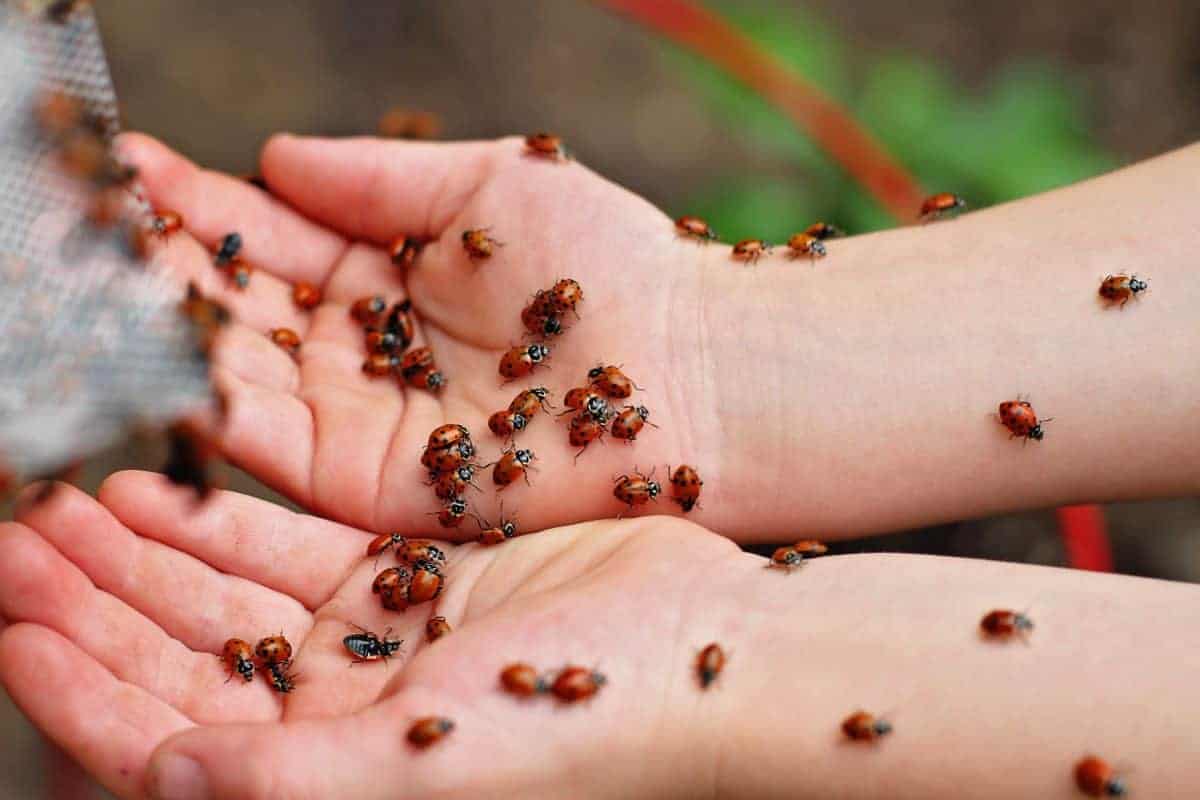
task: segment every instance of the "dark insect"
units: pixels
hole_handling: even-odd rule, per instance
[[[239,233],[234,232],[226,235],[222,240],[215,257],[215,264],[219,267],[223,267],[229,265],[239,254],[242,248],[242,238]]]
[[[194,490],[197,499],[204,500],[213,488],[208,471],[209,454],[208,448],[199,435],[187,423],[176,423],[167,429],[168,457],[162,471],[169,482],[175,485],[189,487]]]
[[[403,640],[390,639],[386,637],[391,631],[390,627],[385,633],[382,639],[374,633],[352,623],[350,624],[360,632],[344,637],[343,642],[344,646],[354,657],[356,663],[369,661],[382,660],[386,662],[388,658],[401,650]]]

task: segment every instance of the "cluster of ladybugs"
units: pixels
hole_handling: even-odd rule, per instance
[[[394,375],[412,387],[437,392],[446,384],[446,378],[436,364],[432,348],[425,346],[409,349],[414,335],[414,324],[411,301],[407,299],[394,303],[390,307],[382,296],[374,295],[357,299],[350,307],[350,316],[358,323],[363,325],[365,345],[368,355],[362,367],[364,373],[374,377]]]
[[[252,681],[256,667],[263,672],[274,690],[283,693],[289,693],[294,690],[296,676],[290,672],[293,649],[291,643],[281,634],[260,639],[253,650],[247,641],[237,638],[230,638],[224,645],[221,657],[229,670],[229,681],[237,673],[248,683]]]

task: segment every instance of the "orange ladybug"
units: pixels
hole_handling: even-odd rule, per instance
[[[524,308],[521,314],[522,323],[528,333],[541,336],[544,338],[561,334],[564,330],[562,326],[560,316],[545,308],[544,298],[546,293],[540,290],[534,300]]]
[[[500,460],[494,463],[493,478],[495,484],[501,488],[496,491],[502,491],[522,476],[529,485],[528,471],[536,457],[532,450],[524,449],[510,449],[503,452]]]
[[[618,414],[612,423],[611,433],[614,438],[632,442],[636,440],[637,436],[646,424],[651,424],[653,428],[658,426],[648,422],[649,412],[645,406],[626,406],[624,410]]]
[[[464,439],[444,448],[434,449],[426,448],[421,458],[421,464],[431,471],[440,472],[450,471],[464,464],[469,463],[476,453],[473,443],[470,439]]]
[[[322,298],[322,293],[317,287],[310,283],[301,281],[294,284],[292,294],[294,303],[302,310],[310,310],[320,305]]]
[[[400,361],[400,357],[384,353],[371,353],[363,363],[362,367],[362,371],[369,376],[377,377],[389,375],[398,368]]]
[[[434,600],[439,596],[444,586],[444,578],[435,562],[424,560],[419,560],[413,566],[413,576],[407,587],[406,598],[409,605],[416,605]]]
[[[373,557],[377,558],[388,550],[405,542],[406,540],[404,536],[398,533],[385,533],[377,536],[369,542],[366,551],[366,556],[369,558]]]
[[[781,568],[786,572],[790,573],[792,569],[803,565],[804,555],[791,546],[785,546],[776,549],[773,553],[767,565],[767,568]]]
[[[677,233],[682,236],[692,238],[704,243],[718,238],[717,233],[710,227],[708,223],[699,217],[687,215],[676,219],[674,223]]]
[[[550,353],[550,348],[540,343],[527,346],[518,346],[511,349],[502,356],[499,365],[499,374],[508,380],[512,380],[523,377],[531,373],[537,365],[544,364]]]
[[[292,644],[281,634],[260,639],[255,648],[255,654],[267,665],[283,664],[291,661],[293,651]]]
[[[439,512],[429,512],[437,517],[439,524],[444,528],[455,528],[461,525],[467,512],[467,503],[460,497],[456,497],[451,499]]]
[[[412,237],[398,236],[389,243],[387,249],[390,258],[393,264],[407,268],[413,265],[423,246],[420,241]]]
[[[276,664],[269,664],[265,665],[269,681],[274,690],[281,693],[289,693],[295,690],[295,680],[298,676],[289,671],[290,662],[283,662]]]
[[[806,233],[796,233],[789,238],[787,244],[791,258],[796,258],[802,256],[807,256],[814,261],[827,255],[826,247],[819,237]]]
[[[444,566],[446,559],[446,554],[429,540],[419,539],[410,540],[402,538],[396,549],[397,559],[402,563],[415,564],[419,561],[427,561],[433,563],[437,566]]]
[[[426,638],[430,644],[452,632],[452,628],[444,616],[433,616],[427,622],[425,628]]]
[[[1044,438],[1042,424],[1053,420],[1048,418],[1040,422],[1030,403],[1019,399],[1014,401],[1006,401],[1001,403],[998,408],[998,414],[999,420],[1011,433],[1010,439],[1018,437],[1040,441]]]
[[[794,551],[806,558],[823,555],[828,552],[828,548],[823,542],[816,540],[800,540],[791,546]]]
[[[576,666],[567,666],[558,673],[550,687],[550,691],[560,700],[567,703],[572,703],[588,699],[594,696],[607,682],[606,676],[596,671]]]
[[[929,197],[923,201],[919,214],[921,221],[930,221],[959,213],[966,209],[966,202],[960,197],[951,193],[939,193]]]
[[[514,663],[506,667],[500,674],[500,684],[505,692],[522,697],[527,697],[546,692],[549,688],[545,680],[539,677],[533,667],[524,663]]]
[[[726,656],[720,645],[716,643],[711,643],[702,650],[696,659],[696,672],[702,689],[706,689],[714,682],[725,666]]]
[[[615,498],[626,504],[631,509],[636,505],[642,505],[657,497],[661,492],[660,485],[635,469],[632,475],[621,475],[616,479],[613,494]]]
[[[732,257],[736,260],[752,263],[756,263],[761,256],[765,254],[769,255],[772,248],[763,241],[758,239],[746,239],[740,241],[733,246],[732,253]]]
[[[845,235],[844,231],[826,222],[815,222],[806,228],[804,233],[817,239],[823,240],[840,237]]]
[[[503,515],[503,509],[501,508],[500,524],[493,526],[482,518],[475,517],[480,529],[480,533],[476,540],[482,545],[489,546],[500,544],[518,535],[515,520],[506,520]]]
[[[606,399],[591,387],[579,387],[569,390],[564,397],[564,405],[566,409],[559,416],[570,414],[574,412],[585,412],[602,425],[606,425],[610,414],[610,407]]]
[[[298,355],[301,345],[300,337],[292,330],[288,328],[280,328],[276,329],[272,329],[267,333],[271,341],[294,357]]]
[[[495,247],[504,247],[503,243],[496,240],[488,235],[489,227],[480,229],[468,229],[462,233],[461,238],[464,249],[471,260],[485,259],[491,257]]]
[[[176,212],[168,210],[163,210],[155,213],[150,222],[150,231],[161,238],[165,238],[183,228],[183,219],[181,215]]]
[[[435,361],[432,349],[426,346],[409,349],[401,358],[398,365],[400,373],[406,379],[420,372],[435,367]]]
[[[545,295],[544,302],[552,314],[558,314],[573,313],[578,318],[577,306],[583,299],[583,294],[581,286],[576,280],[569,278],[563,278],[556,282],[552,288]]]
[[[575,457],[576,462],[592,441],[600,440],[606,431],[605,423],[598,420],[587,412],[579,412],[570,421],[568,441],[571,446],[580,448]]]
[[[1101,758],[1091,755],[1087,755],[1076,764],[1074,774],[1076,783],[1081,792],[1090,797],[1117,797],[1124,796],[1128,793],[1128,789],[1124,781],[1115,775],[1113,768]]]
[[[442,425],[434,429],[429,436],[427,444],[428,449],[435,450],[443,449],[464,441],[469,442],[471,438],[469,429],[460,424],[451,423]]]
[[[455,723],[451,720],[441,717],[424,717],[415,721],[407,732],[407,739],[410,744],[419,749],[424,749],[441,740],[455,728]]]
[[[631,396],[634,389],[641,389],[616,366],[609,366],[591,368],[588,374],[588,379],[592,387],[602,394],[613,399],[625,399]]]
[[[508,408],[510,412],[521,415],[529,421],[536,413],[540,409],[549,414],[552,409],[548,403],[549,390],[544,387],[532,387],[521,392],[512,400]]]
[[[1102,283],[1099,289],[1099,295],[1107,301],[1112,302],[1119,302],[1122,309],[1129,300],[1148,288],[1148,284],[1135,276],[1127,276],[1123,274],[1108,275]]]
[[[489,417],[488,426],[492,433],[502,439],[507,440],[511,438],[516,431],[524,430],[527,423],[526,417],[522,414],[507,410],[502,410],[494,413]]]
[[[408,384],[414,388],[426,390],[436,393],[446,386],[447,380],[442,372],[434,367],[425,367],[404,376]]]
[[[847,717],[842,724],[842,732],[850,739],[856,741],[874,741],[892,732],[893,728],[889,721],[877,718],[873,715],[867,712],[859,710]]]
[[[381,317],[387,309],[386,299],[380,295],[373,295],[357,299],[351,306],[349,312],[352,319],[364,325],[372,325],[378,323]]]
[[[564,160],[568,158],[560,137],[551,133],[540,132],[525,136],[525,145],[529,154],[545,157],[554,160]]]
[[[1034,624],[1030,618],[1022,613],[1009,610],[993,610],[984,616],[980,623],[981,629],[986,636],[997,638],[1008,638],[1015,634],[1025,636],[1033,630]]]
[[[398,585],[407,585],[412,576],[411,570],[404,564],[381,571],[374,580],[372,586],[372,593],[386,595]]]
[[[463,494],[468,485],[480,490],[473,482],[473,478],[476,468],[473,464],[463,464],[455,469],[445,472],[431,474],[432,484],[436,496],[440,499],[448,501]]]
[[[684,513],[690,512],[697,504],[703,482],[694,468],[688,465],[681,465],[674,470],[671,477],[672,493],[672,501],[677,503]]]
[[[251,682],[254,676],[253,651],[249,643],[237,638],[231,638],[223,645],[222,658],[229,669],[229,677],[226,682],[231,679],[235,673],[240,674],[245,682]]]

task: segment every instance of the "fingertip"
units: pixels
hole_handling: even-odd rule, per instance
[[[174,737],[153,753],[147,768],[145,783],[145,789],[148,796],[157,800],[205,800],[212,797],[211,786],[207,771],[195,760],[170,749],[172,740],[189,734],[183,733]]]

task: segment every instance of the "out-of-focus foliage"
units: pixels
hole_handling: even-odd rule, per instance
[[[955,191],[976,208],[1068,184],[1111,169],[1117,162],[1088,136],[1083,92],[1050,67],[1015,63],[1002,70],[984,90],[972,94],[954,83],[952,67],[899,53],[877,58],[858,57],[844,38],[814,15],[759,3],[714,4],[714,8],[761,46],[845,106],[928,191]],[[890,227],[896,222],[785,118],[745,87],[706,62],[667,46],[666,57],[696,83],[697,91],[729,122],[729,135],[741,138],[755,161],[740,175],[716,175],[688,208],[673,211],[702,215],[729,241],[752,236],[778,241],[814,219],[826,219],[856,233]]]

